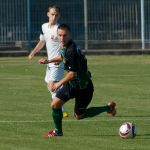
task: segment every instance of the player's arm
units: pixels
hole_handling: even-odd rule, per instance
[[[45,41],[44,40],[40,40],[35,47],[31,52],[28,57],[28,59],[30,59],[31,60],[37,52],[39,52],[45,45]]]
[[[66,59],[67,59],[69,64],[68,65],[68,69],[67,69],[68,71],[65,77],[58,82],[56,83],[54,83],[54,85],[52,89],[52,91],[55,91],[64,84],[67,83],[75,77],[76,77],[78,68],[78,64],[77,55],[76,51],[69,51],[71,52],[67,53]]]
[[[52,89],[52,92],[54,92],[60,87],[64,84],[67,83],[71,80],[76,76],[76,72],[70,71],[69,71],[64,78],[59,81],[60,82],[55,83]]]
[[[49,60],[46,58],[41,58],[39,61],[40,64],[43,64],[54,63],[52,62],[57,63],[59,64],[61,61],[62,63],[63,58],[60,56],[62,55],[58,56]]]

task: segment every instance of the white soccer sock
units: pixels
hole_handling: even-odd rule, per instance
[[[62,112],[65,112],[66,110],[63,104],[62,106]]]

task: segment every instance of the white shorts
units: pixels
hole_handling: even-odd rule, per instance
[[[51,67],[47,66],[47,68],[45,78],[45,82],[48,83],[50,81],[60,81],[63,77],[64,71],[65,70],[61,67],[56,66],[58,67],[54,66]]]

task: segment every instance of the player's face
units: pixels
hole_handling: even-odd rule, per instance
[[[68,30],[58,29],[57,33],[58,35],[58,40],[60,44],[61,47],[65,47],[67,45],[71,38],[70,32]]]
[[[49,12],[47,14],[48,18],[49,16],[49,21],[51,25],[52,25],[56,24],[59,18],[60,18],[60,13],[54,8],[49,9]]]

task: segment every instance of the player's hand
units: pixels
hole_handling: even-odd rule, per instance
[[[58,82],[54,83],[54,84],[52,88],[52,92],[56,92],[60,86],[61,86],[59,82]]]
[[[39,63],[42,64],[48,64],[48,62],[47,58],[41,58],[40,60],[39,58]]]
[[[56,62],[53,64],[58,65],[60,64],[60,62]]]
[[[35,54],[30,53],[28,56],[29,61],[30,60],[33,59],[34,55]]]

